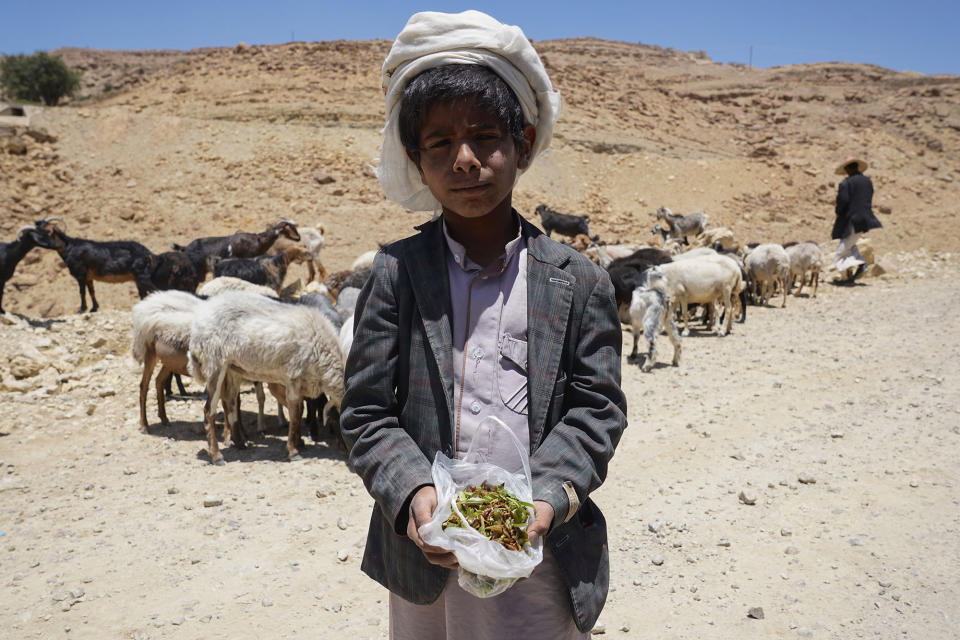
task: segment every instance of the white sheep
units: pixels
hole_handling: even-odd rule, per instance
[[[355,271],[362,268],[372,266],[373,263],[378,250],[370,250],[363,253],[355,259],[350,268],[350,271]]]
[[[728,250],[737,246],[734,234],[732,230],[726,227],[713,227],[704,231],[696,237],[695,241],[697,245],[704,247],[713,247],[718,241],[723,249]]]
[[[199,288],[198,295],[207,298],[213,297],[229,291],[243,291],[257,294],[271,298],[278,298],[277,291],[269,287],[254,284],[241,279],[229,276],[221,276],[208,281]]]
[[[140,431],[146,434],[148,427],[146,412],[146,403],[151,375],[159,361],[161,368],[156,378],[158,414],[162,424],[169,424],[165,409],[165,395],[162,387],[171,374],[190,375],[188,364],[188,354],[191,325],[197,308],[203,303],[203,299],[186,292],[174,290],[153,293],[132,308],[132,354],[136,361],[143,364],[139,395],[140,417]],[[262,433],[264,427],[264,412],[265,398],[261,384],[255,383],[258,405],[257,430]]]
[[[629,311],[633,336],[633,348],[628,360],[632,362],[638,359],[638,337],[642,330],[647,343],[647,351],[641,363],[641,370],[647,372],[652,370],[656,337],[661,329],[665,329],[674,349],[672,364],[677,367],[681,351],[681,344],[674,318],[673,306],[667,295],[665,277],[661,270],[649,269],[644,273],[644,284],[633,290]]]
[[[151,376],[158,362],[161,367],[156,379],[158,413],[162,424],[169,424],[165,409],[165,396],[163,386],[168,377],[174,374],[187,375],[187,354],[190,336],[190,328],[195,309],[202,303],[201,299],[189,293],[175,290],[152,293],[132,308],[132,353],[136,361],[143,364],[139,395],[140,417],[140,432],[147,433],[146,401]]]
[[[794,282],[799,276],[799,288],[794,295],[799,296],[805,283],[807,274],[810,273],[810,283],[813,288],[812,297],[816,297],[820,273],[822,266],[822,253],[818,245],[813,242],[803,242],[785,248],[790,262],[788,283],[786,287],[788,291],[792,288]]]
[[[753,287],[753,293],[759,301],[759,305],[765,305],[767,301],[779,287],[783,292],[783,302],[781,306],[785,307],[787,292],[787,280],[790,270],[790,258],[780,244],[767,243],[759,245],[747,254],[744,261],[744,265],[750,281]]]
[[[581,252],[596,264],[606,269],[613,260],[630,256],[642,248],[650,246],[649,245],[626,243],[619,244],[597,245],[590,245]]]
[[[715,314],[715,331],[720,337],[729,333],[734,313],[733,296],[742,291],[743,283],[739,267],[733,259],[722,255],[706,255],[697,258],[662,264],[652,268],[661,271],[666,279],[665,289],[667,296],[680,306],[683,326],[683,335],[689,335],[688,320],[688,304],[695,303],[710,305],[719,303],[725,313],[725,327],[721,327],[720,314]]]
[[[225,416],[234,440],[242,446],[245,438],[239,429],[234,430],[236,388],[241,381],[259,381],[282,386],[279,399],[290,414],[287,447],[289,460],[298,460],[303,399],[325,396],[338,407],[344,394],[344,362],[339,347],[339,336],[330,321],[318,310],[308,305],[288,304],[240,291],[225,293],[208,300],[197,309],[192,325],[189,352],[189,368],[194,377],[204,382],[207,390],[204,412],[210,457],[214,464],[223,464],[213,424],[213,409],[222,396],[230,407]]]

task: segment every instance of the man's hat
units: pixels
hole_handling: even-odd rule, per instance
[[[852,156],[848,156],[836,169],[835,173],[838,175],[846,175],[846,167],[852,163],[856,163],[859,171],[862,173],[866,170],[868,166],[866,162],[861,159]]]

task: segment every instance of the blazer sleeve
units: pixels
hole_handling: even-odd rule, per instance
[[[839,185],[836,203],[836,208],[835,212],[837,217],[846,215],[849,209],[850,203],[849,182],[845,179]]]
[[[403,510],[407,499],[418,487],[433,483],[430,462],[399,421],[399,408],[396,394],[399,350],[399,312],[393,282],[399,268],[397,258],[380,251],[375,258],[371,274],[358,299],[355,318],[354,341],[347,359],[345,374],[345,394],[342,404],[341,431],[348,448],[350,463],[363,480],[367,489],[398,534],[405,534],[407,515]]]
[[[605,479],[609,462],[626,426],[626,400],[621,387],[621,362],[622,336],[612,285],[608,277],[600,277],[589,296],[580,323],[578,339],[569,368],[564,403],[568,409],[531,456],[531,467],[534,499],[547,501],[554,509],[554,519],[550,529],[566,521],[570,509],[570,501],[563,485],[569,482],[582,505],[590,492],[599,487]]]

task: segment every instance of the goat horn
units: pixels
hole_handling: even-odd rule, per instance
[[[44,225],[48,224],[52,221],[58,221],[62,226],[65,232],[67,228],[67,223],[62,218],[58,217],[48,217],[41,220]]]

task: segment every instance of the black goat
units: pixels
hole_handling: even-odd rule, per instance
[[[31,226],[25,226],[20,229],[15,240],[8,243],[0,243],[0,314],[4,313],[2,303],[5,284],[13,275],[18,264],[33,247],[53,248],[52,240],[49,235],[41,232]]]
[[[215,256],[221,258],[251,258],[265,254],[281,235],[296,242],[300,241],[300,235],[292,221],[288,220],[281,220],[259,233],[240,232],[227,236],[219,236],[199,238],[192,241],[186,246],[174,244],[173,249],[187,253],[195,265],[200,264],[204,270],[200,276],[201,280],[208,272],[207,256]]]
[[[578,234],[582,234],[589,237],[589,230],[588,226],[589,216],[585,215],[580,216],[562,213],[549,209],[547,205],[541,204],[535,210],[540,216],[542,225],[549,238],[554,230],[563,236],[574,237]]]
[[[157,257],[142,244],[132,241],[114,241],[102,242],[70,237],[56,225],[53,218],[36,221],[35,228],[51,237],[51,248],[57,251],[78,283],[81,300],[80,313],[86,311],[86,290],[89,289],[92,305],[90,311],[95,312],[99,308],[93,284],[95,280],[114,283],[119,282],[134,281],[141,299],[156,289],[151,279]]]
[[[300,245],[290,245],[282,253],[251,258],[229,258],[218,261],[214,267],[214,277],[229,276],[241,279],[255,284],[267,286],[278,291],[281,287],[290,263],[294,261],[303,261],[308,256]]]
[[[155,288],[159,290],[179,290],[194,293],[202,280],[203,266],[201,261],[197,262],[192,259],[192,255],[181,251],[169,251],[156,256],[156,262],[151,275],[151,280]]]

